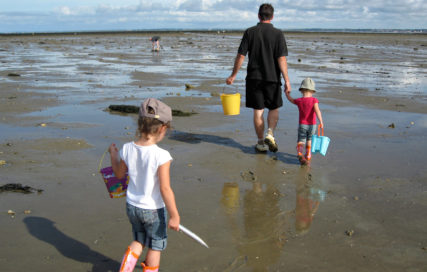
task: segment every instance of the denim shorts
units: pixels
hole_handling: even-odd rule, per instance
[[[316,125],[311,125],[299,124],[298,131],[298,142],[306,143],[306,141],[310,141],[315,133],[316,131]]]
[[[133,238],[134,240],[140,242],[144,247],[148,247],[151,249],[161,251],[165,249],[167,245],[167,226],[166,224],[167,212],[165,208],[149,210],[136,207],[126,202],[126,208],[128,217],[130,222],[132,226]]]

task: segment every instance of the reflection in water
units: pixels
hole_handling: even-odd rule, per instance
[[[310,167],[301,167],[297,176],[296,185],[296,196],[295,219],[295,229],[297,234],[302,235],[306,234],[309,230],[312,224],[315,215],[319,207],[320,202],[324,201],[326,193],[317,187],[313,185],[312,176],[310,172]]]
[[[160,53],[159,51],[155,52],[157,51],[153,51],[151,59],[152,63],[160,64],[162,63],[161,60]]]
[[[255,271],[268,271],[269,266],[278,262],[285,242],[285,225],[286,221],[284,213],[282,213],[279,207],[280,192],[276,187],[271,184],[264,184],[257,180],[252,181],[252,188],[246,191],[243,200],[243,229],[238,224],[237,212],[240,205],[240,195],[239,188],[237,183],[225,183],[222,192],[222,198],[221,202],[226,212],[232,230],[232,234],[240,254],[234,261],[226,271],[234,271],[240,267],[250,267]]]
[[[244,225],[245,233],[243,243],[238,248],[242,255],[247,256],[247,265],[251,267],[256,271],[267,271],[268,266],[275,263],[279,260],[281,252],[285,242],[285,233],[284,222],[279,219],[280,209],[278,203],[280,196],[279,190],[268,183],[264,191],[260,182],[255,181],[253,185],[252,189],[247,191],[244,197]]]
[[[239,207],[240,195],[238,184],[235,182],[231,182],[233,183],[226,182],[223,187],[222,193],[222,197],[221,202],[226,211],[227,214],[231,215],[235,213]]]
[[[269,173],[262,170],[262,164],[259,164],[258,172],[250,171],[240,174],[244,180],[251,183],[251,188],[245,191],[241,199],[241,193],[238,182],[226,182],[223,186],[221,203],[227,217],[233,238],[239,254],[229,266],[223,271],[267,271],[280,260],[286,240],[286,234],[291,234],[291,217],[295,216],[295,233],[300,237],[307,233],[312,225],[314,217],[319,207],[320,202],[325,201],[326,193],[321,189],[322,175],[314,180],[309,166],[302,167],[298,170],[295,181],[296,193],[296,206],[287,210],[280,208],[279,201],[282,195],[276,186],[277,183],[266,178],[262,178],[258,175],[269,177]]]

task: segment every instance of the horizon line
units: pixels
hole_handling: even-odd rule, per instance
[[[246,29],[240,29],[208,28],[204,29],[180,28],[163,28],[159,29],[152,29],[118,30],[86,30],[64,31],[42,31],[38,32],[34,31],[22,32],[0,32],[0,36],[17,35],[65,35],[88,34],[110,34],[133,33],[148,33],[152,32],[157,33],[180,32],[212,32],[223,33],[242,32]],[[365,33],[402,33],[427,34],[427,29],[419,28],[415,29],[409,28],[290,28],[288,29],[279,29],[285,32],[320,32]]]

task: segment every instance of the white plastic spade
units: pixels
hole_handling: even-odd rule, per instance
[[[179,229],[180,231],[196,241],[207,248],[209,248],[209,246],[197,235],[188,229],[181,225],[179,225]]]

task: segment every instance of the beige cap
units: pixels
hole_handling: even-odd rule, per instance
[[[172,121],[172,111],[170,107],[164,103],[154,98],[149,98],[147,99],[141,103],[141,106],[139,112],[139,116],[144,117],[148,117],[157,119],[164,123],[167,123]],[[150,113],[151,109],[153,113]]]
[[[305,89],[313,91],[317,91],[315,89],[315,84],[313,80],[310,78],[308,77],[303,80],[299,89],[302,90],[300,89]]]

